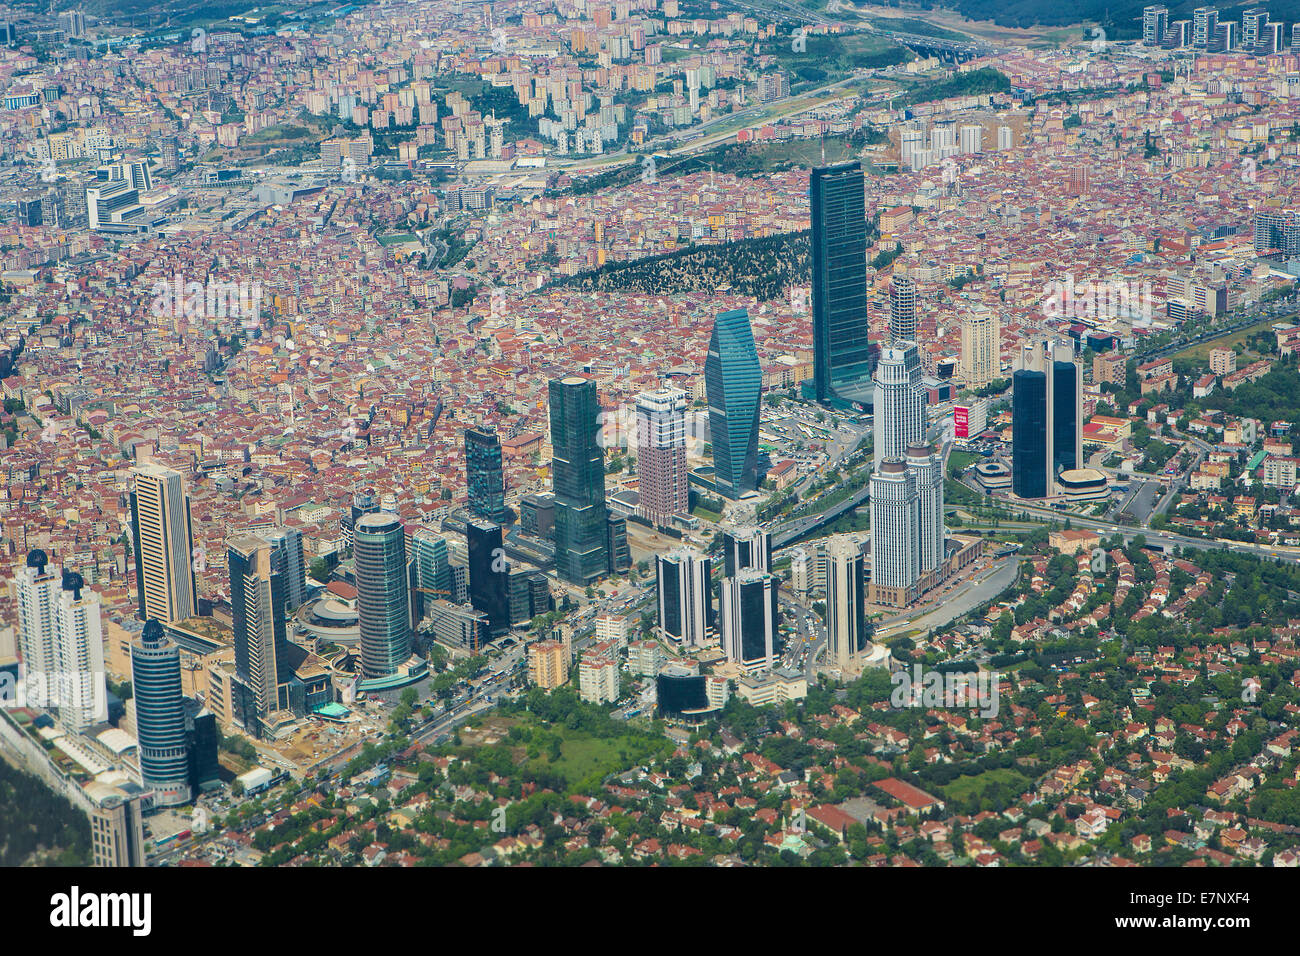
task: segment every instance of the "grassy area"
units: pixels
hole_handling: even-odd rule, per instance
[[[1284,319],[1278,318],[1270,318],[1236,332],[1230,333],[1220,337],[1203,341],[1174,355],[1175,358],[1185,358],[1208,363],[1210,349],[1219,348],[1232,348],[1239,344],[1245,344],[1250,337],[1267,330],[1275,323]]]
[[[417,237],[414,234],[407,232],[381,236],[377,236],[376,239],[382,246],[387,246],[402,243],[416,241]]]
[[[970,465],[982,460],[983,456],[974,453],[958,451],[952,451],[949,457],[949,474],[953,476],[959,475]]]
[[[973,795],[982,796],[985,790],[996,784],[1000,784],[1007,788],[1018,792],[1027,790],[1031,781],[1023,775],[1011,769],[995,769],[973,776],[963,776],[942,788],[944,796],[949,801],[957,800],[966,801]]]
[[[710,522],[717,523],[721,518],[721,514],[704,507],[705,506],[697,505],[691,510],[691,515]]]

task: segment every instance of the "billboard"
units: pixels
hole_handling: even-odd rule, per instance
[[[954,406],[955,436],[958,438],[969,438],[969,407],[965,406]]]

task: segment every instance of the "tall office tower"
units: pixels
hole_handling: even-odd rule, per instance
[[[917,443],[907,449],[906,465],[915,474],[918,498],[918,536],[916,540],[921,574],[939,569],[943,563],[945,539],[944,528],[944,485],[943,458],[932,445]]]
[[[1162,5],[1149,5],[1143,8],[1143,28],[1142,41],[1144,46],[1151,47],[1160,46],[1164,41],[1168,23],[1168,8]]]
[[[1254,51],[1265,37],[1269,20],[1268,9],[1260,6],[1243,10],[1242,19],[1241,44],[1245,49]]]
[[[983,127],[976,124],[967,124],[960,127],[960,151],[964,154],[976,154],[983,151]]]
[[[177,137],[173,136],[165,136],[159,140],[160,167],[168,172],[176,172],[179,168],[179,147]]]
[[[193,545],[190,509],[180,472],[149,462],[133,468],[134,490],[131,496],[134,542],[140,619],[171,623],[194,616],[197,612],[196,587],[193,566]]]
[[[755,489],[757,485],[758,434],[762,372],[747,311],[739,309],[717,314],[715,320],[704,370],[716,488],[719,493],[734,500]]]
[[[1012,148],[1014,144],[1014,132],[1011,126],[1002,125],[997,128],[997,148],[999,151]]]
[[[872,590],[889,589],[892,593],[889,603],[900,605],[910,603],[912,590],[920,578],[919,549],[917,545],[920,533],[919,497],[915,475],[902,457],[890,457],[881,462],[870,479],[872,578]]]
[[[627,538],[627,518],[621,515],[607,514],[606,525],[606,550],[608,557],[608,574],[617,575],[627,571],[632,567],[630,548]]]
[[[81,574],[47,565],[48,557],[42,550],[32,550],[17,577],[18,647],[22,658],[24,679],[44,687],[48,709],[56,713],[61,724],[75,733],[108,719],[100,602],[97,593],[86,590]]]
[[[436,599],[451,600],[451,576],[446,539],[429,528],[421,527],[415,531],[411,538],[412,556],[411,580],[413,589],[412,596],[417,621],[424,619],[428,604]]]
[[[852,666],[869,648],[870,627],[865,616],[864,558],[858,545],[844,536],[833,536],[827,544],[826,607],[826,627],[828,640],[827,661],[833,666],[844,668]]]
[[[723,532],[724,568],[724,576],[731,577],[746,569],[755,569],[763,571],[771,571],[772,559],[772,545],[770,532],[757,527],[745,527]]]
[[[282,554],[268,540],[249,534],[239,534],[227,540],[231,612],[233,626],[236,676],[246,693],[241,693],[238,710],[246,731],[261,737],[260,720],[273,711],[289,709],[288,685],[292,678],[292,664],[289,656],[286,621],[286,590]]]
[[[143,787],[155,791],[154,806],[177,806],[189,803],[192,797],[187,731],[182,686],[179,648],[166,640],[162,626],[156,619],[147,620],[140,636],[131,643],[131,673],[140,769]]]
[[[867,404],[871,403],[871,357],[868,338],[866,270],[867,231],[863,172],[858,161],[814,170],[810,177],[812,286],[815,398],[822,403],[835,398]]]
[[[968,388],[977,389],[984,387],[1000,376],[1000,320],[997,314],[990,309],[979,305],[962,315],[960,357],[961,375]]]
[[[916,287],[915,280],[909,276],[895,275],[891,282],[890,313],[890,326],[891,344],[897,345],[901,343],[915,341],[917,328]]]
[[[1272,256],[1280,253],[1285,254],[1286,241],[1286,228],[1291,217],[1284,211],[1267,210],[1256,214],[1254,222],[1253,237],[1254,250],[1257,256]]]
[[[686,449],[686,418],[687,396],[683,390],[669,386],[638,394],[636,401],[636,466],[638,478],[638,515],[656,527],[670,527],[675,516],[689,514],[689,494]]]
[[[1080,468],[1083,464],[1081,436],[1082,378],[1070,343],[1038,342],[1023,346],[1018,368],[1013,375],[1013,444],[1012,491],[1021,498],[1042,498],[1055,493],[1055,479],[1063,471]]]
[[[263,536],[276,552],[284,584],[284,609],[287,614],[293,612],[305,602],[307,593],[306,570],[301,531],[296,528],[277,528]]]
[[[1256,45],[1255,52],[1264,55],[1280,53],[1284,47],[1284,40],[1285,24],[1281,22],[1268,22],[1262,29],[1260,39]]]
[[[361,650],[362,675],[366,679],[377,679],[393,675],[411,655],[411,633],[409,615],[405,536],[401,521],[394,515],[379,512],[360,516],[354,528],[354,555]]]
[[[1202,48],[1208,47],[1214,40],[1218,25],[1219,11],[1215,8],[1201,7],[1195,9],[1193,13],[1193,45]]]
[[[660,639],[673,641],[680,649],[687,650],[713,643],[713,618],[711,588],[711,560],[700,552],[687,547],[656,556],[657,591]]]
[[[1214,37],[1209,46],[1210,52],[1226,52],[1239,48],[1239,33],[1238,24],[1234,21],[1218,23],[1214,33]]]
[[[464,448],[466,465],[469,511],[473,514],[499,524],[508,520],[509,516],[505,503],[505,492],[502,450],[498,436],[494,430],[472,428],[464,430]]]
[[[605,501],[604,456],[598,440],[600,410],[595,381],[584,377],[571,376],[549,382],[550,423],[553,452],[552,478],[555,506],[556,571],[562,580],[578,585],[588,585],[607,573],[609,564],[607,549],[607,509]]]
[[[778,581],[773,574],[749,568],[723,580],[721,584],[719,618],[722,647],[728,660],[739,665],[748,672],[771,670],[777,663],[775,644],[778,619]]]
[[[905,342],[883,349],[875,373],[874,434],[873,444],[874,462],[877,469],[885,458],[903,458],[909,445],[926,440],[926,394],[923,388],[918,350],[913,343]]]
[[[93,781],[84,788],[91,803],[90,818],[92,837],[92,866],[97,867],[143,867],[147,865],[145,852],[142,807],[144,792],[134,784],[126,784],[120,787]]]
[[[471,606],[488,615],[491,634],[494,638],[506,633],[510,626],[508,587],[509,566],[505,558],[501,526],[490,522],[472,521],[467,525],[466,534],[468,546],[469,589]]]

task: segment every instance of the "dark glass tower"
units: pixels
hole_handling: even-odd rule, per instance
[[[1084,463],[1077,458],[1077,446],[1076,437],[1080,432],[1078,392],[1080,388],[1078,377],[1079,367],[1072,362],[1052,361],[1054,380],[1052,391],[1053,474],[1058,476],[1061,472],[1083,467]]]
[[[490,632],[494,638],[506,633],[510,628],[509,567],[505,559],[501,526],[490,522],[474,521],[467,524],[468,563],[470,603],[475,609],[488,614]]]
[[[1041,498],[1047,496],[1048,452],[1047,373],[1022,368],[1013,373],[1013,416],[1012,425],[1013,447],[1012,490],[1018,496],[1024,498]]]
[[[473,428],[464,430],[464,441],[468,495],[468,506],[471,513],[495,523],[504,523],[508,517],[506,507],[502,451],[499,439],[495,431]]]
[[[600,410],[595,381],[578,375],[549,382],[549,408],[553,454],[552,477],[555,506],[556,571],[561,580],[585,586],[605,575],[610,567],[607,549],[607,512],[605,500],[604,454],[598,440]]]
[[[810,181],[812,286],[815,396],[820,403],[836,398],[868,404],[872,402],[871,360],[868,337],[866,271],[867,231],[864,194],[864,179],[860,164],[853,162],[813,170]]]
[[[716,486],[719,493],[731,499],[737,499],[756,488],[758,443],[759,405],[762,383],[762,372],[747,311],[739,309],[718,314],[715,320],[704,370]]]
[[[254,713],[242,714],[244,726],[251,733],[261,736],[255,720],[271,711],[289,708],[287,685],[293,678],[286,629],[286,586],[282,552],[267,541],[254,535],[242,534],[227,540],[232,625],[234,632],[235,669],[237,677],[251,693]]]
[[[362,674],[367,680],[393,675],[411,655],[411,637],[405,535],[401,521],[394,515],[377,512],[360,516],[354,529],[354,554],[361,651]]]

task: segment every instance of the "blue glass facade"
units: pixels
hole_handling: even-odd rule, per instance
[[[762,386],[762,373],[747,311],[740,309],[717,314],[704,370],[717,492],[735,500],[756,488],[757,480],[759,406]]]
[[[1048,410],[1047,405],[1047,378],[1044,372],[1021,369],[1013,373],[1013,417],[1012,421],[1013,439],[1012,491],[1021,498],[1041,498],[1047,495]]]
[[[868,404],[872,401],[872,367],[868,336],[866,270],[867,231],[864,194],[864,178],[859,162],[812,170],[810,183],[812,302],[813,309],[815,397],[822,403],[836,397]]]

